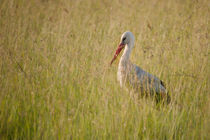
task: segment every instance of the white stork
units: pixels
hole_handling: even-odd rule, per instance
[[[135,89],[140,89],[141,93],[148,93],[152,96],[155,92],[155,96],[156,97],[161,97],[162,99],[166,99],[169,103],[170,99],[170,98],[165,87],[163,83],[160,79],[153,75],[145,71],[136,65],[131,63],[129,59],[132,48],[133,50],[134,45],[134,41],[135,39],[133,34],[129,31],[127,31],[122,34],[120,43],[112,60],[110,66],[120,53],[123,48],[124,50],[123,55],[121,56],[118,68],[117,76],[120,83],[121,88],[122,87],[127,83],[133,87]],[[156,96],[156,95],[160,95],[158,96]]]

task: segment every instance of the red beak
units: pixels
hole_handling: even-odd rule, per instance
[[[110,66],[117,57],[120,53],[121,51],[125,46],[125,44],[121,43],[120,44],[117,49],[113,58],[110,64]]]

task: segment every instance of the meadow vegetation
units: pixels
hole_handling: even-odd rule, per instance
[[[209,52],[209,0],[203,0],[77,0],[0,0],[0,139],[26,139],[30,140],[45,139],[51,140],[56,139],[131,139],[164,140],[173,139],[194,140],[209,139],[210,125],[210,112],[209,79],[210,75]],[[131,61],[147,71],[159,77],[163,80],[170,93],[171,99],[171,104],[157,106],[153,100],[142,98],[133,98],[132,90],[128,91],[120,87],[117,77],[118,58],[110,68],[109,64],[123,32],[129,30],[135,35],[136,42],[131,57]]]

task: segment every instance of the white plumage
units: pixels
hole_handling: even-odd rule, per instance
[[[136,65],[131,63],[129,59],[131,51],[134,46],[134,42],[135,40],[134,36],[131,32],[127,31],[128,32],[123,33],[121,37],[121,41],[120,44],[117,49],[113,59],[112,58],[111,65],[123,48],[124,50],[124,51],[120,59],[119,65],[118,68],[117,76],[121,86],[122,88],[127,83],[135,89],[137,89],[144,93],[149,93],[153,95],[153,93],[156,93],[156,95],[160,95],[163,98],[167,98],[168,101],[170,97],[167,95],[167,91],[163,84],[163,83],[160,79],[153,75],[145,71]]]

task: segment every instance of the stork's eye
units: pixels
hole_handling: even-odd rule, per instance
[[[125,41],[126,37],[125,37],[121,40]]]

